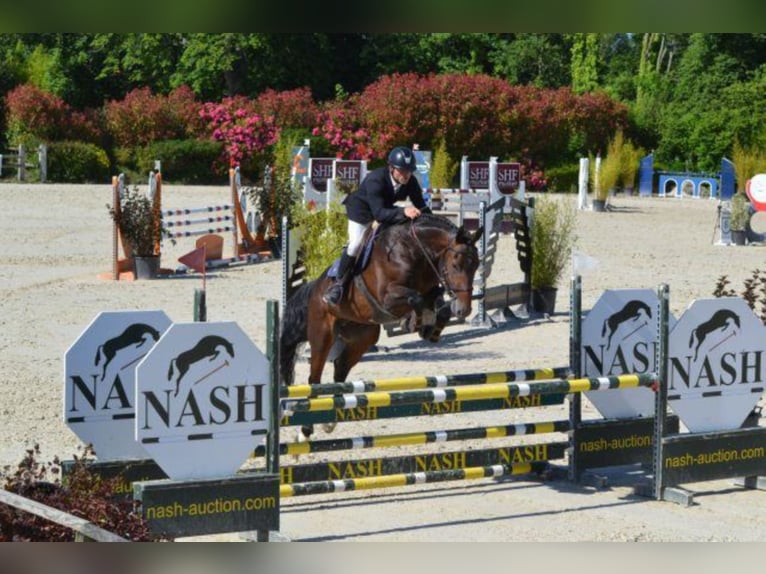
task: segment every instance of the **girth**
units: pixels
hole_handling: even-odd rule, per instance
[[[369,322],[376,324],[383,324],[398,321],[399,318],[383,308],[377,300],[369,291],[360,273],[353,278],[354,284],[365,297],[373,309],[373,315]]]

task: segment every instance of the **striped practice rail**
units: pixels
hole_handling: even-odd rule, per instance
[[[234,205],[230,204],[223,204],[225,205],[213,206],[209,206],[194,208],[183,208],[163,210],[160,213],[162,217],[186,215],[198,213],[209,213],[221,211],[231,211],[234,209]]]
[[[543,380],[567,377],[570,371],[569,367],[555,367],[551,368],[511,370],[487,373],[475,373],[451,375],[405,377],[388,379],[370,380],[285,386],[280,386],[280,398],[305,398],[348,393],[367,393],[377,391],[394,391],[449,387],[467,385],[482,384],[505,383],[520,381]]]
[[[164,226],[168,228],[189,226],[202,224],[222,222],[223,221],[233,221],[235,216],[229,215],[221,215],[219,216],[213,216],[201,218],[164,222]]]
[[[435,403],[449,401],[475,401],[489,399],[506,399],[518,396],[558,393],[574,393],[638,387],[653,387],[656,383],[656,374],[650,373],[563,380],[565,379],[527,383],[499,383],[431,390],[415,390],[395,392],[374,392],[356,395],[347,395],[319,398],[287,400],[283,403],[285,413],[323,411],[372,407],[382,407],[420,403]]]
[[[281,498],[306,495],[397,487],[419,484],[463,480],[471,480],[516,475],[526,475],[536,472],[543,472],[548,468],[545,462],[501,464],[494,465],[443,470],[396,474],[390,475],[348,479],[288,484],[281,485],[279,490]]]
[[[558,421],[514,424],[502,426],[480,427],[396,434],[388,435],[330,439],[305,442],[284,443],[280,444],[280,455],[297,455],[324,452],[398,446],[421,445],[431,443],[465,440],[501,438],[512,436],[543,434],[558,432],[566,432],[571,429],[570,421],[565,420]],[[260,445],[255,448],[252,456],[256,458],[265,456],[266,445]]]

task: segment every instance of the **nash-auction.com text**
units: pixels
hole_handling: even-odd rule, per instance
[[[231,499],[219,499],[203,502],[196,502],[184,504],[177,502],[165,505],[150,506],[145,509],[147,520],[175,519],[181,517],[194,517],[217,514],[225,514],[246,511],[253,511],[273,509],[277,507],[277,498],[269,496],[264,497],[253,497],[241,499],[237,498]]]
[[[751,448],[733,449],[720,449],[710,452],[691,454],[687,453],[683,455],[674,457],[669,457],[665,459],[665,468],[681,468],[690,466],[716,464],[735,462],[762,458],[766,458],[766,447],[749,447]]]

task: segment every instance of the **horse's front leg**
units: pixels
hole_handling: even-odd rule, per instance
[[[406,287],[398,286],[389,286],[383,298],[382,304],[384,309],[393,314],[394,310],[404,305],[408,306],[412,310],[418,313],[422,312],[425,305],[425,299],[418,291]]]
[[[445,303],[443,288],[437,287],[427,295],[428,303],[428,315],[433,315],[428,322],[424,319],[427,313],[423,312],[424,318],[422,326],[419,330],[419,336],[423,339],[434,343],[439,341],[442,330],[448,323],[452,317],[452,313],[449,305]]]

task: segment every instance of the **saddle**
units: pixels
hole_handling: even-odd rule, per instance
[[[383,226],[372,225],[366,230],[362,240],[363,244],[361,256],[357,258],[352,275],[358,275],[369,265],[375,240],[377,239],[380,230]],[[334,279],[338,277],[338,270],[340,263],[340,256],[331,264],[326,275]]]

